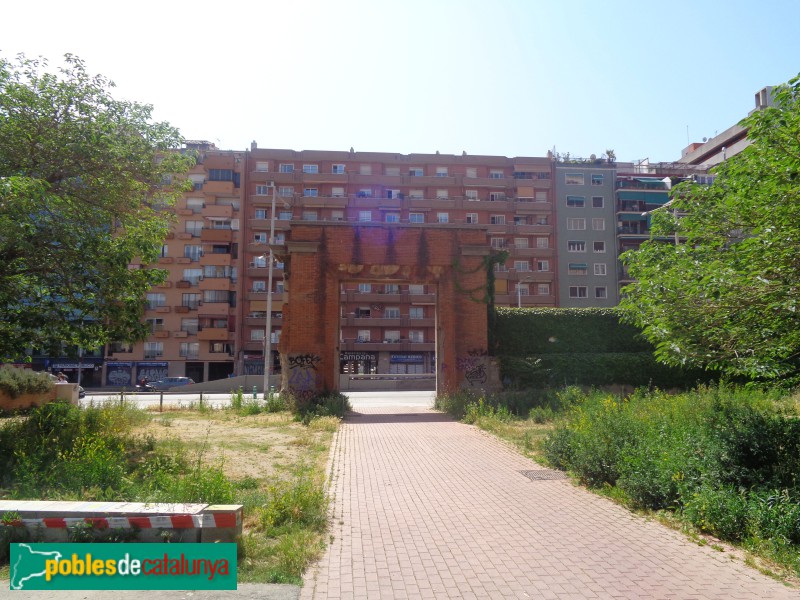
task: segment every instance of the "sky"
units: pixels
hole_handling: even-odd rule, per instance
[[[715,136],[740,120],[754,107],[754,94],[765,86],[783,83],[800,73],[800,2],[793,0],[677,0],[640,3],[616,0],[274,0],[223,2],[173,0],[122,2],[28,0],[4,3],[0,19],[0,56],[11,60],[17,53],[48,58],[54,68],[66,52],[82,57],[89,71],[107,76],[116,83],[115,97],[154,105],[154,117],[178,127],[186,139],[207,139],[223,149],[245,150],[255,141],[263,148],[413,153],[543,156],[550,150],[585,157],[613,149],[619,161],[673,161],[689,143]]]

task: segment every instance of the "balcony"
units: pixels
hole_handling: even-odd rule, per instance
[[[522,295],[520,298],[522,306],[555,306],[555,301],[554,296],[550,295]],[[518,296],[515,294],[507,294],[503,295],[497,295],[495,299],[497,306],[511,306],[516,307],[518,303]]]
[[[226,291],[231,289],[231,279],[228,277],[206,277],[200,280],[199,285],[199,290],[219,290]]]
[[[170,332],[166,330],[157,330],[152,333],[152,337],[155,338],[168,338],[170,334]]]
[[[227,328],[212,328],[210,327],[199,330],[197,336],[200,341],[227,341],[231,335]]]
[[[209,252],[202,255],[199,260],[199,265],[220,266],[231,266],[232,257],[230,253],[217,253]]]
[[[226,302],[204,302],[199,310],[199,314],[206,316],[228,316],[230,308],[230,304]]]
[[[407,340],[402,340],[398,343],[384,343],[380,340],[365,342],[359,342],[355,339],[351,339],[345,338],[340,344],[340,351],[357,351],[362,352],[367,351],[378,352],[382,351],[401,352],[431,352],[435,351],[435,342],[411,342]]]
[[[238,193],[235,189],[233,181],[205,181],[203,187],[203,193],[215,195],[238,195]]]
[[[210,218],[214,217],[218,218],[231,219],[233,216],[233,207],[230,205],[207,205],[202,212],[202,216],[206,218]]]
[[[233,230],[229,229],[211,229],[203,228],[201,232],[200,238],[202,242],[232,242],[234,237],[233,234]]]

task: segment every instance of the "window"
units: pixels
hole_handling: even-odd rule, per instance
[[[317,221],[318,217],[317,212],[315,211],[303,211],[302,214],[302,220],[307,221]]]
[[[409,222],[412,223],[423,223],[425,222],[424,215],[423,213],[410,213],[409,216]]]
[[[265,196],[268,194],[268,190],[269,186],[265,185],[256,185],[255,188],[255,194],[258,196]]]
[[[479,200],[478,195],[478,191],[476,190],[466,190],[465,192],[465,196],[468,201],[475,201]]]
[[[529,239],[527,238],[514,238],[514,247],[520,249],[530,248],[529,247]]]
[[[545,237],[537,237],[536,240],[536,247],[540,249],[544,249],[549,248],[549,238]]]
[[[516,261],[515,259],[514,264],[514,269],[517,271],[522,272],[526,272],[530,271],[530,268],[529,261]]]
[[[359,283],[358,285],[358,289],[359,293],[371,293],[372,289],[372,285],[369,283]]]
[[[444,177],[448,176],[448,167],[436,167],[436,176],[439,177]]]
[[[267,210],[265,209],[255,209],[254,218],[257,219],[267,219]]]
[[[199,342],[180,342],[179,354],[181,357],[188,358],[198,358],[199,354]]]
[[[331,191],[331,196],[335,198],[344,198],[345,196],[344,188],[342,187],[333,187]]]
[[[588,298],[588,290],[586,286],[569,286],[569,298]]]
[[[230,169],[209,169],[209,181],[233,181],[233,171]]]
[[[185,245],[184,248],[184,257],[189,258],[193,261],[198,261],[202,253],[202,246],[198,245]]]
[[[331,220],[334,221],[343,221],[344,219],[344,214],[342,210],[335,210],[331,211]]]
[[[304,194],[303,192],[304,197],[318,197],[318,188],[304,188]]]
[[[507,244],[505,239],[500,237],[492,237],[490,240],[490,244],[492,248],[498,249],[505,248]]]
[[[163,342],[144,342],[144,355],[145,359],[150,359],[163,356]]]
[[[278,188],[278,195],[282,197],[292,197],[294,194],[294,188],[290,186],[282,186]]]
[[[211,303],[230,303],[230,292],[226,290],[205,290],[203,293],[203,301]]]
[[[593,196],[592,199],[592,208],[603,208],[604,206],[604,198],[601,196]]]
[[[586,230],[586,222],[585,218],[567,218],[567,230]]]
[[[413,343],[424,343],[424,332],[420,330],[409,330],[409,341]]]
[[[319,173],[319,169],[317,164],[304,164],[302,168],[302,172],[308,174],[317,174]]]
[[[384,311],[383,318],[390,318],[395,319],[400,318],[400,309],[397,307],[386,307]]]
[[[549,219],[547,215],[537,215],[536,214],[535,219],[537,225],[548,225],[549,223]]]
[[[330,171],[334,174],[344,174],[345,172],[345,165],[343,164],[333,164],[332,167],[332,171]]]
[[[199,268],[191,268],[187,269],[183,270],[182,280],[189,281],[191,285],[197,285],[202,278],[203,270]]]
[[[265,292],[266,290],[266,282],[263,280],[253,280],[252,283],[252,291],[255,292]]]
[[[585,197],[581,196],[567,196],[566,205],[567,207],[578,208],[585,208]]]
[[[528,217],[526,216],[515,216],[513,217],[514,225],[528,225]]]
[[[585,178],[583,173],[565,173],[565,185],[585,185]]]
[[[540,203],[546,203],[548,200],[547,192],[545,191],[536,191],[535,194],[535,202]]]
[[[495,272],[506,272],[508,271],[508,267],[503,263],[501,264],[499,263],[494,265],[494,268]]]
[[[279,172],[282,173],[293,173],[294,171],[294,164],[280,164],[279,167]]]
[[[357,194],[358,197],[363,198],[371,198],[373,195],[373,190],[370,188],[361,188]]]
[[[157,331],[162,331],[164,328],[164,322],[162,318],[149,318],[145,320],[150,329],[150,332],[153,333]]]
[[[385,216],[385,222],[390,223],[399,223],[400,221],[400,217],[399,213],[386,213]]]
[[[596,231],[604,231],[605,229],[605,219],[603,218],[592,218],[592,229]]]
[[[586,252],[586,241],[568,241],[567,248],[569,252]]]
[[[400,330],[388,330],[384,332],[384,343],[398,343],[400,340]]]
[[[111,342],[109,352],[110,354],[119,353],[129,353],[133,351],[133,345],[129,343],[125,342]]]
[[[607,294],[607,289],[604,285],[599,287],[595,287],[594,289],[595,293],[595,298],[600,299],[604,299],[608,297]]]
[[[437,214],[437,222],[440,223],[448,223],[449,221],[449,213],[445,213],[441,212]]]
[[[400,167],[385,167],[385,174],[389,176],[399,176],[400,174]]]
[[[232,356],[234,355],[233,346],[232,344],[223,342],[210,342],[209,349],[209,353],[226,353]]]
[[[371,175],[372,173],[372,169],[371,165],[367,164],[363,164],[359,166],[359,173],[362,175]]]
[[[593,267],[594,275],[599,276],[603,276],[607,275],[607,267],[606,263],[594,263]]]
[[[493,202],[496,201],[503,201],[507,200],[506,196],[504,192],[490,192],[489,195],[489,200]]]
[[[550,284],[548,283],[541,283],[537,284],[537,294],[540,295],[549,295],[550,293]]]
[[[521,296],[528,296],[529,294],[529,285],[526,283],[517,283],[516,286],[516,290],[518,295]]]
[[[357,337],[357,342],[361,343],[365,343],[370,341],[370,330],[366,329],[368,330],[358,330]]]
[[[414,189],[409,191],[409,198],[412,199],[422,199],[424,198],[424,194],[423,190],[418,189]]]
[[[477,178],[477,168],[473,167],[467,167],[466,170],[466,177],[469,178]]]
[[[167,257],[169,256],[168,249],[168,245],[163,243],[161,249],[160,253],[160,257]]]
[[[265,329],[250,329],[250,341],[263,341],[265,338]]]
[[[256,162],[256,171],[261,172],[268,172],[269,170],[269,163],[267,162]]]
[[[497,225],[505,225],[506,223],[505,219],[505,215],[490,215],[490,224]]]
[[[152,309],[166,305],[166,297],[164,293],[146,293],[147,307],[148,309]]]
[[[185,232],[190,234],[194,237],[199,237],[203,228],[203,221],[185,221]]]
[[[187,307],[191,309],[195,309],[199,307],[200,301],[200,294],[196,293],[183,293],[182,296],[182,306]]]
[[[424,307],[409,307],[409,319],[420,319],[424,318]]]
[[[201,198],[188,198],[186,202],[186,207],[191,210],[195,214],[201,213],[205,205],[205,201]]]
[[[207,265],[203,267],[203,278],[235,278],[236,269],[228,266],[223,266]]]
[[[547,272],[550,270],[549,267],[549,260],[538,260],[537,263],[537,270],[541,272]]]
[[[606,252],[606,248],[605,241],[594,241],[593,244],[593,252],[598,253],[604,253]]]
[[[604,179],[604,175],[600,174],[592,174],[591,177],[591,185],[595,186],[599,186],[603,184]]]
[[[383,293],[386,294],[398,294],[400,293],[400,289],[398,284],[385,284],[384,287]]]
[[[267,257],[263,255],[255,256],[252,261],[251,266],[255,268],[266,268],[267,264]]]
[[[370,222],[372,219],[372,212],[370,211],[359,211],[359,221],[362,222]]]
[[[504,176],[503,171],[499,170],[490,170],[489,177],[491,179],[502,179]]]
[[[586,263],[568,263],[568,275],[576,275],[583,276],[588,274],[588,267]]]
[[[478,214],[476,213],[467,213],[466,216],[466,223],[469,224],[478,224],[479,222]]]
[[[449,194],[448,190],[444,189],[439,189],[436,191],[436,195],[437,199],[448,199],[449,195]]]
[[[419,177],[423,176],[424,170],[420,167],[411,167],[409,170],[409,176],[415,177]]]
[[[293,212],[291,211],[279,211],[278,218],[280,220],[292,220],[293,218]]]

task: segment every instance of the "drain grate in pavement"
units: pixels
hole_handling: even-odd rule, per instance
[[[564,480],[569,478],[566,473],[558,470],[548,469],[541,469],[537,470],[526,470],[520,471],[521,474],[533,481]]]

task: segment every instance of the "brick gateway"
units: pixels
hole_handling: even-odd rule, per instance
[[[436,391],[441,392],[469,385],[483,386],[488,383],[487,328],[487,306],[483,299],[487,283],[486,258],[492,252],[486,244],[486,227],[372,223],[293,223],[285,245],[275,248],[284,263],[287,299],[283,310],[284,324],[279,346],[282,376],[281,387],[300,397],[309,397],[325,390],[338,390],[339,356],[340,284],[345,281],[424,284],[436,287],[435,319]]]

